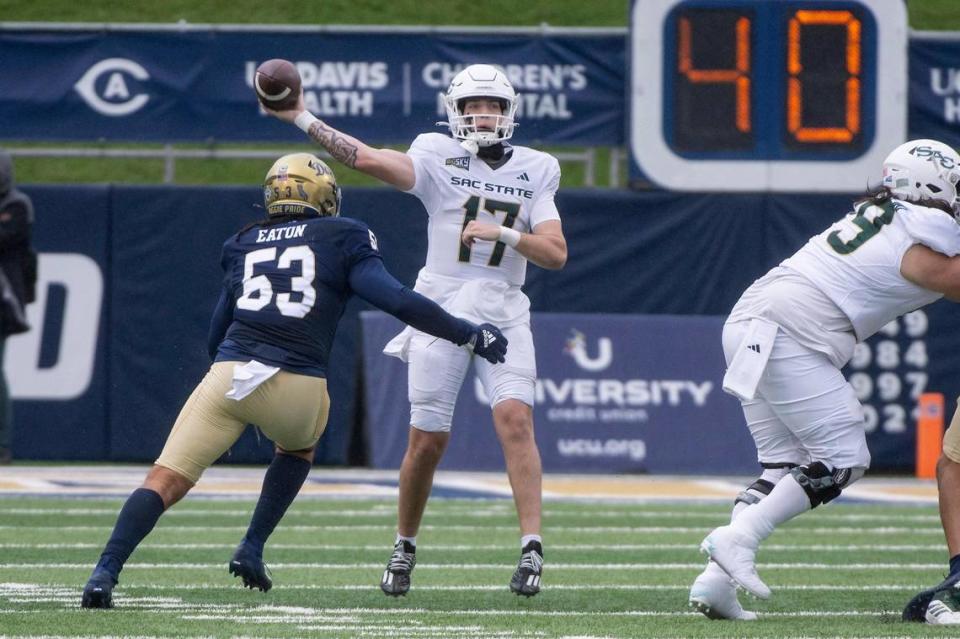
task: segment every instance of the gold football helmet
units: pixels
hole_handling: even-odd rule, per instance
[[[282,215],[311,214],[323,217],[339,215],[341,199],[341,194],[334,175],[328,165],[310,153],[296,153],[283,156],[276,161],[267,173],[264,182],[264,203],[269,215]]]

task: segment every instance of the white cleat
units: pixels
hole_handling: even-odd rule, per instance
[[[945,590],[936,593],[931,600],[927,607],[925,614],[925,619],[928,624],[935,625],[960,625],[960,607],[958,604],[955,592],[951,590]]]
[[[750,594],[761,599],[768,599],[771,594],[770,588],[760,579],[755,566],[755,555],[756,549],[749,539],[738,534],[729,526],[720,526],[713,531],[701,542],[700,549],[718,564],[736,583]]]
[[[757,619],[757,614],[743,609],[737,598],[736,584],[715,562],[711,561],[706,568],[695,580],[690,590],[689,601],[690,606],[710,619],[717,620],[721,619],[751,621]]]

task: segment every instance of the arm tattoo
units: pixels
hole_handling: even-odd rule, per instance
[[[309,136],[325,148],[331,155],[334,159],[351,168],[355,168],[358,151],[358,147],[349,141],[347,137],[326,126],[321,122],[313,122],[309,128]]]

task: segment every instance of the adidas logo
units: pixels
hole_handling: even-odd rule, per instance
[[[760,348],[759,344],[752,344],[747,346],[747,348],[757,353],[760,353]]]
[[[518,180],[529,182],[530,180],[529,176],[524,172],[517,177]]]
[[[485,348],[489,347],[492,343],[496,341],[497,338],[490,332],[484,329],[483,334],[484,346]]]

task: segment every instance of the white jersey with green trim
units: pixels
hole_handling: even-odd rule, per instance
[[[486,279],[504,282],[514,287],[524,284],[527,261],[519,252],[501,242],[477,241],[469,248],[459,240],[466,222],[473,220],[507,226],[527,234],[539,223],[560,218],[554,200],[560,178],[559,163],[551,155],[522,146],[509,147],[513,154],[496,169],[461,147],[457,140],[441,133],[427,133],[417,137],[407,152],[415,167],[415,186],[407,191],[420,199],[428,214],[428,251],[424,270],[436,275],[465,280]]]
[[[849,319],[859,341],[865,340],[893,319],[939,299],[942,295],[913,284],[902,276],[900,266],[904,253],[915,244],[923,244],[938,252],[951,257],[960,253],[960,225],[948,214],[939,210],[897,200],[888,200],[879,205],[868,202],[858,204],[852,212],[820,234],[815,236],[793,256],[783,261],[781,265],[803,275],[825,294]]]

